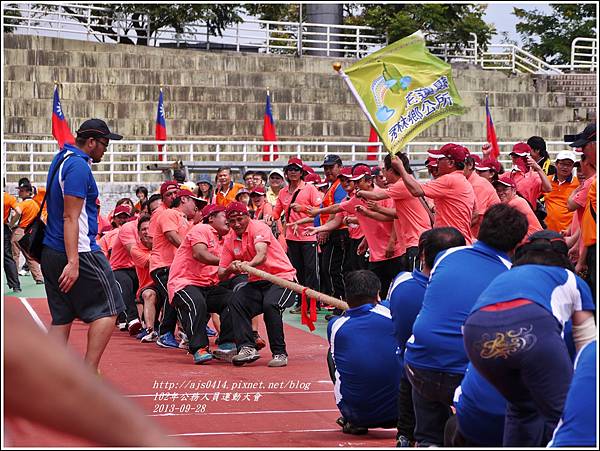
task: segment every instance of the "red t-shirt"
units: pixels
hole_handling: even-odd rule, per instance
[[[419,199],[411,195],[402,179],[401,179],[386,189],[389,196],[393,199],[401,229],[407,247],[413,247],[418,246],[420,235],[425,231],[431,229],[431,222],[425,207]]]
[[[139,289],[135,296],[139,299],[141,291],[145,288],[155,286],[154,282],[150,274],[149,267],[151,250],[145,247],[142,243],[138,242],[131,247],[131,256],[134,263],[139,284],[138,283]]]
[[[273,235],[270,229],[265,223],[255,220],[250,220],[247,228],[240,239],[232,229],[225,237],[219,267],[226,268],[235,260],[250,262],[256,255],[255,243],[267,243],[268,247],[266,259],[264,263],[256,268],[289,281],[293,281],[295,277],[296,272],[284,250]],[[257,281],[261,279],[249,274],[249,282]]]
[[[477,208],[479,215],[478,219],[475,225],[471,228],[473,237],[476,238],[478,235],[480,226],[484,215],[488,208],[501,202],[494,187],[490,182],[473,171],[469,178],[467,179],[473,188],[476,200]]]
[[[100,239],[98,243],[102,251],[108,259],[110,259],[110,255],[116,238],[120,228],[115,228],[105,233]]]
[[[539,221],[535,215],[532,209],[528,203],[525,199],[519,196],[516,196],[507,204],[516,209],[522,213],[527,217],[528,225],[528,229],[525,238],[534,233],[543,229]]]
[[[165,209],[156,217],[156,221],[153,233],[153,247],[151,252],[150,269],[151,274],[156,269],[170,266],[175,255],[177,249],[167,238],[165,234],[170,231],[176,231],[182,240],[185,236],[191,225],[184,213],[174,209]],[[151,221],[151,223],[154,218],[154,214]],[[152,223],[149,227],[152,228]]]
[[[530,170],[524,174],[519,171],[514,171],[511,173],[511,177],[515,182],[517,186],[517,192],[522,195],[532,208],[535,208],[537,200],[542,193],[542,181],[537,172]]]
[[[309,217],[307,213],[303,212],[298,213],[291,209],[290,210],[289,218],[287,218],[287,212],[291,202],[294,192],[289,192],[289,185],[280,190],[273,213],[274,218],[279,218],[283,212],[286,217],[286,222],[291,223]],[[313,184],[307,184],[302,181],[298,187],[300,191],[296,197],[294,203],[309,207],[319,207],[323,201],[322,193],[315,188]],[[305,230],[314,223],[310,222],[298,225],[296,234],[294,234],[294,227],[286,227],[286,234],[285,239],[293,241],[303,241],[312,242],[316,241],[316,236],[305,236]]]
[[[434,200],[436,214],[435,217],[434,227],[454,227],[462,233],[468,245],[474,241],[471,230],[471,222],[473,213],[475,206],[475,196],[473,188],[464,175],[463,171],[457,170],[456,171],[443,175],[436,179],[422,185],[425,196]]]
[[[111,268],[114,270],[132,268],[135,266],[130,254],[125,246],[134,244],[139,241],[137,227],[137,220],[133,220],[126,223],[118,229],[119,231],[113,242],[112,252],[109,260]]]
[[[172,304],[174,294],[184,288],[191,285],[201,287],[208,287],[217,285],[219,283],[218,272],[218,265],[207,265],[194,258],[193,253],[193,247],[198,244],[203,244],[207,246],[208,252],[217,257],[221,256],[223,244],[223,240],[215,229],[211,226],[207,224],[197,224],[192,227],[185,237],[181,245],[177,250],[170,269],[168,285],[169,300]]]

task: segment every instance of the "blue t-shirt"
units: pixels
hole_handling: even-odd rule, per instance
[[[397,354],[397,344],[393,332],[393,325],[389,309],[383,305],[366,304],[359,307],[349,309],[341,316],[328,323],[328,336],[331,352],[336,368],[335,375],[336,379],[334,390],[336,403],[343,417],[354,425],[365,427],[396,420],[398,415],[397,402],[400,378],[400,360]]]
[[[437,255],[425,294],[421,310],[414,323],[413,334],[407,342],[404,360],[415,367],[433,371],[461,374],[466,370],[468,359],[463,345],[462,326],[479,296],[496,276],[507,271],[511,265],[509,257],[504,253],[492,248],[479,240],[471,246],[453,247]]]
[[[497,277],[481,295],[471,310],[473,312],[489,305],[519,299],[526,299],[536,303],[554,315],[563,327],[575,311],[588,310],[594,310],[594,304],[589,286],[578,276],[568,269],[555,266],[535,265],[516,266],[509,271]]]
[[[413,325],[422,305],[424,296],[428,281],[428,277],[417,269],[412,272],[402,272],[397,275],[390,286],[388,297],[394,327],[394,331],[401,354],[403,354],[407,341],[412,334]]]
[[[597,341],[594,340],[582,348],[575,361],[575,369],[570,388],[568,392],[562,416],[554,432],[553,437],[547,447],[589,446],[596,446],[597,442],[596,432],[597,418],[596,364],[597,356]]]
[[[64,148],[55,156],[51,164],[48,175],[48,181],[58,162],[66,155],[73,154],[64,161],[53,180],[51,186],[47,187],[47,200],[46,200],[48,216],[46,231],[43,244],[59,252],[65,252],[64,237],[64,195],[70,195],[85,200],[79,219],[79,228],[78,251],[83,252],[98,251],[100,249],[96,242],[96,236],[98,232],[98,225],[96,200],[98,196],[98,189],[91,170],[91,158],[77,147],[66,143]]]
[[[459,427],[461,434],[472,442],[484,446],[496,446],[501,447],[503,442],[504,422],[506,406],[506,399],[486,379],[477,372],[470,362],[460,386],[455,390],[454,403]]]

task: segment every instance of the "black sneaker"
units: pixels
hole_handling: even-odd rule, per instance
[[[401,435],[397,437],[396,447],[413,447],[413,443],[405,436],[403,435]]]
[[[348,422],[346,422],[344,426],[342,428],[342,432],[346,434],[357,435],[364,435],[368,433],[368,428],[355,426]]]

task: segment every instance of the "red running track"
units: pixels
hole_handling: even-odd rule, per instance
[[[115,330],[100,365],[102,376],[120,392],[138,405],[148,415],[156,419],[168,432],[190,446],[199,447],[394,447],[396,430],[370,430],[366,436],[344,435],[335,421],[339,416],[326,363],[327,343],[323,338],[286,324],[285,331],[289,363],[285,368],[268,368],[267,364],[271,357],[268,348],[263,349],[259,360],[249,365],[238,367],[214,360],[204,365],[193,365],[191,356],[184,350],[159,348],[155,343],[142,344],[124,332]],[[25,447],[77,447],[93,445],[80,439],[63,435],[20,420],[12,426],[12,446]],[[72,328],[70,344],[80,354],[84,354],[86,326],[77,321]],[[44,324],[50,325],[50,316],[45,298],[31,299],[28,302]],[[6,297],[4,302],[21,302],[16,298]],[[262,330],[260,334],[266,338],[266,332]]]

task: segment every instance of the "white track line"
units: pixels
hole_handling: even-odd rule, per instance
[[[293,394],[316,394],[333,393],[333,390],[312,391],[308,391],[288,392],[267,392],[259,391],[261,392],[251,391],[243,391],[243,393],[247,393],[251,394],[260,393],[261,395],[272,394],[290,395]],[[169,392],[171,395],[175,392],[164,389],[162,391],[158,391],[154,393],[150,394],[135,394],[123,395],[124,397],[131,398],[137,398],[156,397],[162,393],[168,394]],[[182,395],[192,396],[193,395],[214,395],[215,392],[199,392],[181,393],[177,392],[176,394],[181,396]],[[162,402],[167,402],[167,399],[157,399],[157,401]]]
[[[341,427],[336,429],[316,429],[296,430],[274,431],[244,431],[222,432],[208,432],[173,434],[168,435],[173,437],[180,436],[203,436],[226,435],[243,435],[266,434],[298,433],[317,432],[332,432],[341,431]]]
[[[45,332],[47,332],[47,329],[33,308],[29,303],[25,297],[19,297],[19,299],[24,306],[28,311],[32,318],[41,329]]]
[[[214,412],[192,413],[183,414],[175,413],[156,414],[152,414],[146,415],[152,417],[171,417],[180,416],[203,415],[244,415],[267,414],[293,414],[312,413],[316,413],[339,412],[339,409],[315,409],[311,410],[277,410],[255,411],[222,412]]]

